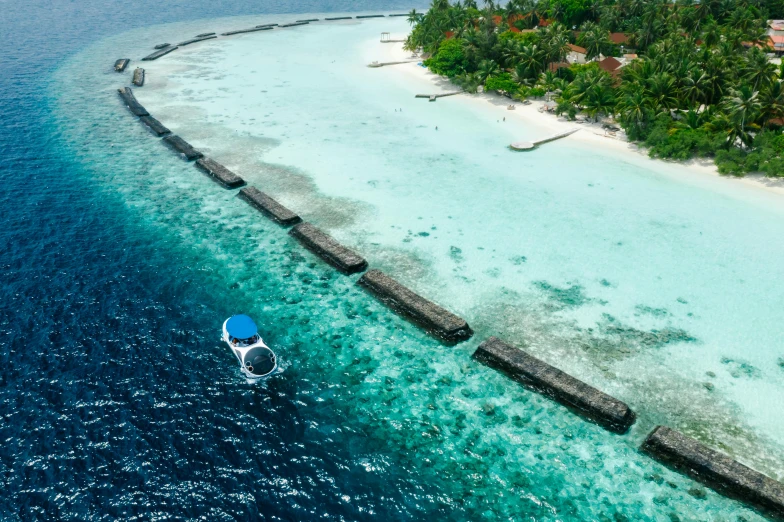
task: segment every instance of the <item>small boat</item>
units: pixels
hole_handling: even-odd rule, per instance
[[[238,359],[243,375],[250,380],[257,380],[270,375],[277,369],[277,363],[275,354],[263,341],[259,335],[257,326],[248,315],[234,315],[225,321],[223,325],[223,339]]]

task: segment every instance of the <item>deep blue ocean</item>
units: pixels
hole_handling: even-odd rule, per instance
[[[339,413],[307,401],[309,382],[302,382],[293,371],[262,388],[238,383],[235,365],[217,339],[221,321],[238,303],[226,303],[223,284],[209,278],[209,268],[188,257],[173,239],[157,237],[131,220],[115,196],[97,188],[66,151],[48,109],[49,75],[65,57],[99,38],[139,26],[237,14],[363,10],[411,7],[377,0],[358,2],[273,2],[200,0],[157,2],[5,0],[0,3],[0,33],[4,48],[0,62],[0,104],[3,114],[0,130],[0,329],[0,480],[0,520],[231,519],[302,520],[421,519],[436,513],[447,516],[434,482],[423,489],[421,476],[401,463],[376,474],[342,465],[358,454],[374,455],[363,433],[311,430],[305,436],[305,426],[321,418],[337,424]],[[217,358],[235,374],[230,386],[203,377],[219,375],[210,365]]]

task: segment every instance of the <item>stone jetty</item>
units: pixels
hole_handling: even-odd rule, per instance
[[[130,87],[118,88],[118,92],[120,96],[133,114],[140,117],[143,116],[149,116],[149,114],[145,108],[137,101]]]
[[[692,438],[665,426],[657,426],[648,436],[641,446],[641,450],[651,455],[658,460],[686,474],[725,495],[746,502],[767,512],[779,520],[784,520],[784,485],[740,463],[726,455],[710,448]]]
[[[254,187],[247,187],[240,190],[239,195],[249,203],[280,224],[286,226],[294,225],[302,221],[298,215],[284,206],[263,192]]]
[[[175,135],[164,137],[162,141],[171,148],[184,156],[187,161],[195,160],[203,157],[203,154],[195,149],[188,143],[180,137]]]
[[[125,58],[123,59],[117,59],[114,65],[114,70],[117,72],[123,72],[127,67],[130,62],[130,59]]]
[[[506,343],[495,337],[490,337],[479,346],[473,355],[475,359],[506,374],[524,385],[549,397],[566,406],[611,431],[622,434],[627,432],[636,419],[635,413],[624,403],[540,360],[520,349]]]
[[[221,164],[209,158],[203,157],[196,161],[195,165],[208,174],[227,188],[236,188],[245,184],[245,181]]]
[[[356,273],[367,269],[367,261],[354,251],[340,244],[330,236],[310,223],[304,222],[295,226],[289,233],[296,238],[305,246],[327,262],[342,272],[348,274]]]
[[[142,116],[139,118],[141,122],[148,126],[153,133],[160,137],[167,135],[172,132],[162,124],[156,119],[149,115],[146,116]]]
[[[222,34],[222,36],[227,36],[239,34],[248,33],[274,29],[270,24],[265,26],[260,26],[252,28],[237,30],[227,32]]]
[[[142,57],[142,61],[152,61],[157,59],[177,49],[177,46],[168,46],[153,53],[143,58]]]
[[[194,38],[181,42],[177,44],[178,47],[185,46],[195,43],[207,40],[209,40],[217,38],[218,37],[213,34],[214,35],[201,37]]]
[[[143,86],[145,81],[145,70],[142,68],[135,68],[133,75],[132,83],[139,87]]]
[[[374,269],[369,271],[360,278],[358,284],[369,290],[392,309],[406,316],[421,325],[437,336],[449,342],[458,342],[470,338],[473,333],[466,321],[438,305],[426,299],[412,291],[379,270]]]

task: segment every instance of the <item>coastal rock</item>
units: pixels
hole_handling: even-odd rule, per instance
[[[282,205],[266,194],[254,187],[247,187],[240,190],[240,196],[252,205],[282,225],[287,226],[296,224],[302,221],[300,217],[295,213]]]
[[[130,62],[130,59],[125,58],[123,59],[117,59],[114,65],[114,70],[117,72],[123,72],[127,67]]]
[[[149,116],[149,114],[145,108],[137,101],[130,87],[118,88],[118,92],[120,96],[133,114],[140,117],[143,116]]]
[[[330,264],[346,274],[356,273],[367,269],[367,261],[354,251],[345,247],[336,241],[330,236],[313,225],[309,223],[300,223],[293,228],[289,233],[296,238],[305,246]]]
[[[626,404],[575,378],[518,348],[508,344],[495,337],[490,337],[479,346],[473,355],[474,359],[503,372],[524,385],[551,398],[611,431],[622,434],[627,432],[636,419],[636,415]]]
[[[676,469],[684,472],[696,480],[702,482],[720,493],[746,502],[764,510],[784,521],[784,485],[738,462],[724,454],[714,450],[679,432],[664,426],[657,426],[648,436],[642,445],[641,450],[651,455],[658,460]]]
[[[202,158],[203,154],[195,149],[188,143],[180,137],[175,135],[165,137],[162,141],[171,148],[184,156],[187,161],[191,161],[197,159]]]
[[[135,85],[140,87],[144,85],[145,79],[145,70],[142,68],[136,68],[134,71],[132,82]]]
[[[245,184],[244,180],[219,163],[209,158],[201,158],[196,161],[195,165],[208,174],[227,188],[235,188]]]
[[[369,290],[394,310],[410,318],[415,322],[423,326],[439,337],[451,342],[458,342],[470,338],[473,332],[465,320],[419,295],[402,285],[379,270],[374,269],[369,271],[360,278],[358,284]]]

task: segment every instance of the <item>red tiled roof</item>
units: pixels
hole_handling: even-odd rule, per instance
[[[599,67],[604,70],[608,72],[612,72],[618,69],[622,65],[620,61],[613,57],[608,57],[598,62]]]
[[[548,65],[548,71],[552,72],[556,72],[558,69],[562,68],[566,68],[570,67],[571,64],[568,62],[553,62],[549,64]]]
[[[628,38],[626,34],[622,33],[610,33],[610,40],[615,44],[624,44],[628,43]]]
[[[585,48],[572,44],[568,44],[569,48],[574,52],[576,52],[582,54],[587,54],[587,50]]]

